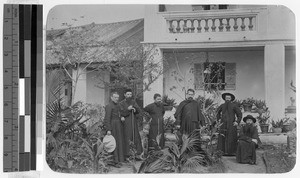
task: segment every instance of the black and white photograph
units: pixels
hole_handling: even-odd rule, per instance
[[[81,174],[169,174],[194,173],[198,174],[257,173],[263,174],[286,173],[292,171],[296,163],[296,27],[295,15],[288,7],[281,5],[231,4],[97,4],[75,5],[68,4],[53,7],[47,15],[45,39],[45,91],[46,123],[45,159],[50,169],[58,173]]]

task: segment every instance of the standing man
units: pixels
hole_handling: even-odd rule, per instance
[[[195,91],[192,89],[188,89],[186,95],[186,100],[182,101],[179,105],[174,115],[176,119],[175,126],[176,124],[178,129],[179,127],[182,134],[189,134],[196,129],[199,129],[200,127],[199,125],[203,126],[205,123],[205,119],[201,111],[201,109],[197,101],[194,100]]]
[[[164,107],[162,103],[162,100],[161,95],[156,93],[155,95],[154,93],[154,103],[147,105],[144,109],[151,117],[152,119],[150,125],[148,141],[148,146],[149,150],[151,150],[158,149],[158,145],[161,149],[164,148],[164,140],[165,142],[164,135],[164,128],[163,117],[165,112]],[[158,141],[160,143],[157,143],[157,141],[156,139],[158,135],[161,135],[159,140]]]
[[[236,157],[237,162],[241,163],[252,164],[250,165],[256,164],[256,149],[261,142],[260,141],[257,128],[254,124],[257,120],[251,115],[247,115],[247,116],[243,118],[243,120],[246,124],[241,128],[238,140],[237,152]]]
[[[223,151],[224,155],[231,156],[235,155],[236,154],[237,142],[237,127],[240,122],[242,117],[242,113],[239,107],[235,104],[232,102],[235,100],[235,96],[233,94],[229,93],[225,93],[221,95],[224,101],[225,99],[225,103],[220,106],[217,111],[217,121],[223,123],[220,128],[220,133],[223,135],[219,135],[217,149]]]
[[[120,102],[121,116],[125,118],[124,123],[124,129],[123,133],[125,138],[124,142],[125,152],[126,157],[130,157],[130,142],[133,142],[136,148],[137,154],[139,156],[142,152],[142,146],[141,139],[138,128],[137,119],[137,114],[140,113],[140,109],[136,102],[133,99],[132,94],[132,90],[130,89],[126,89],[124,94],[125,98],[125,99]]]
[[[116,147],[113,153],[115,163],[119,163],[125,161],[124,139],[124,135],[122,133],[122,127],[120,110],[120,106],[118,102],[119,98],[119,94],[117,92],[113,92],[111,95],[111,101],[105,108],[105,112],[104,125],[106,129],[106,133],[107,135],[111,135],[115,138],[116,142]]]

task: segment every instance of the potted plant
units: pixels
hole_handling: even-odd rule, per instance
[[[257,119],[261,129],[262,133],[268,133],[269,127],[268,121],[270,117],[270,110],[269,112],[267,107],[266,110],[263,112],[259,113],[259,117],[258,115]]]
[[[175,99],[172,99],[170,98],[166,95],[165,94],[162,98],[162,102],[166,111],[172,110],[172,108],[176,106],[176,104]]]
[[[284,124],[283,119],[281,119],[277,121],[272,120],[271,125],[272,123],[272,129],[274,133],[281,133],[282,132],[283,124],[283,122]]]
[[[235,103],[241,110],[243,107],[243,100],[236,100],[232,103]]]
[[[252,98],[248,98],[243,100],[242,102],[242,106],[243,106],[245,112],[251,112],[253,104],[255,103],[255,100],[253,98],[252,96]]]
[[[290,123],[296,122],[291,119],[286,117],[284,118],[283,119],[283,123],[282,132],[286,132],[285,133],[292,130],[293,128],[294,127],[290,125],[293,125]]]
[[[175,118],[171,116],[168,116],[168,117],[164,119],[164,125],[165,133],[172,133],[174,128],[175,128]]]

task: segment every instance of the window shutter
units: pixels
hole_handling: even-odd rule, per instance
[[[236,88],[236,63],[226,63],[225,66],[225,81],[226,85],[225,86],[225,90],[235,90]]]
[[[194,66],[194,80],[195,90],[202,90],[204,89],[203,80],[203,63],[195,63]]]

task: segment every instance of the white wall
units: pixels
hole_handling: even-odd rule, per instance
[[[98,79],[94,78],[96,77],[98,72],[94,71],[87,74],[87,103],[96,104],[101,104],[103,107],[106,103],[106,92],[102,81]],[[107,82],[107,78],[108,74],[106,72],[102,72],[100,73],[103,75],[97,76],[102,78],[102,80],[106,80]],[[96,86],[98,85],[99,87]]]
[[[236,70],[237,74],[236,79],[236,90],[232,91],[227,91],[235,94],[237,99],[244,99],[248,97],[253,97],[256,99],[265,99],[265,95],[264,68],[264,50],[246,51],[219,51],[209,52],[209,62],[215,62],[222,61],[230,63],[236,63]],[[171,75],[172,71],[177,69],[173,54],[167,53],[169,54],[165,54],[169,64],[169,70],[164,76],[164,86],[165,84],[164,94],[166,94],[170,97],[176,99],[177,103],[181,102],[184,97],[184,93],[181,87],[173,91],[169,90],[174,86],[179,86]],[[205,61],[205,57],[203,52],[190,52],[182,53],[176,53],[181,71],[188,71],[191,66],[193,62],[199,63]],[[190,87],[194,88],[193,84],[194,82],[194,74],[187,72],[186,80],[190,82],[187,83],[188,88]],[[196,91],[196,97],[199,95],[203,95],[203,91]]]

